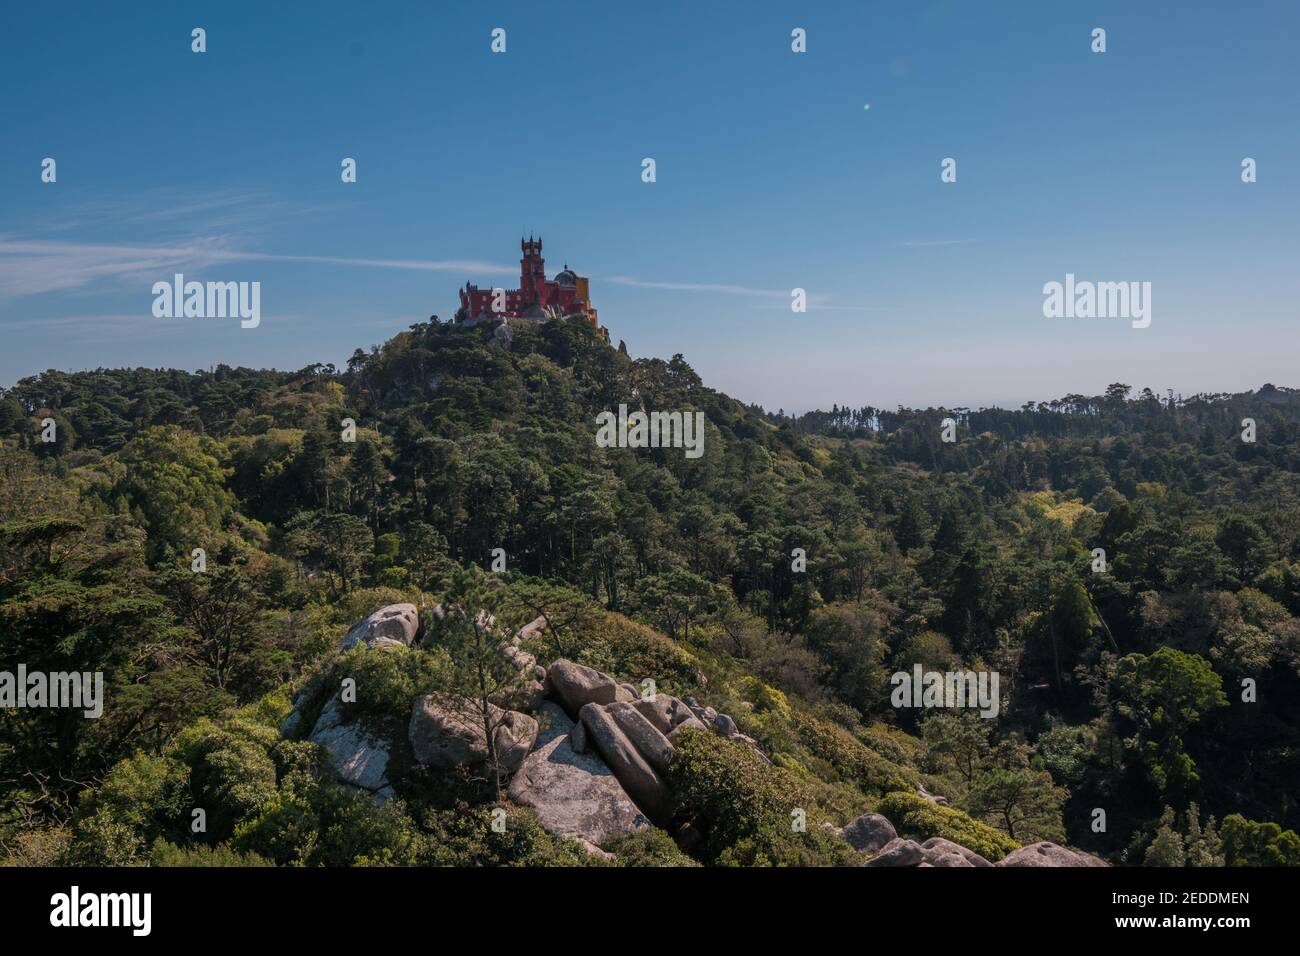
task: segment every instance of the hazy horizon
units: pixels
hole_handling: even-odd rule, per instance
[[[1016,411],[1027,402],[1048,402],[1073,394],[1091,396],[1103,394],[1110,383],[1119,382],[1132,386],[1131,398],[1136,398],[1144,388],[1149,388],[1164,401],[1171,389],[1175,397],[1189,398],[1194,395],[1255,392],[1265,385],[1281,388],[1300,388],[1285,381],[1261,381],[1238,388],[1197,387],[1193,388],[1162,387],[1115,378],[1091,387],[1067,388],[1055,393],[977,402],[956,400],[948,401],[884,401],[869,396],[861,398],[855,395],[809,407],[768,405],[738,390],[721,387],[692,362],[689,355],[682,356],[702,376],[704,384],[748,405],[760,405],[765,412],[774,413],[781,411],[793,416],[820,409],[828,412],[833,405],[850,408],[874,407],[885,411],[900,407],[918,409],[929,407],[983,409],[999,408]],[[186,367],[162,365],[89,366],[77,368],[57,368],[52,370],[71,374],[106,369],[133,368],[173,368],[190,373],[214,370],[216,364]],[[233,366],[285,372],[292,372],[313,364],[313,359],[291,367],[261,366]],[[10,388],[22,378],[39,375],[51,369],[39,369],[0,384],[0,388]],[[339,371],[344,370],[349,353],[343,357],[318,360],[323,364],[333,363]],[[629,353],[633,359],[659,358],[667,362],[673,355],[642,355],[629,348]],[[360,347],[368,352],[371,345],[380,345],[383,341],[376,341]],[[393,329],[392,336],[408,329],[403,327]],[[612,345],[617,345],[617,336],[612,336]]]

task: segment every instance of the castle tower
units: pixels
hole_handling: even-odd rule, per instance
[[[521,239],[521,250],[523,254],[521,261],[520,289],[524,305],[530,305],[539,301],[545,282],[544,260],[542,256],[542,239],[530,237],[526,240]]]

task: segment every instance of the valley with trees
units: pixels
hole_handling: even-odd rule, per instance
[[[993,864],[1043,842],[1117,866],[1300,866],[1300,390],[1267,385],[1247,394],[1163,395],[1123,384],[1012,409],[842,408],[786,416],[711,390],[683,357],[634,359],[580,318],[512,326],[510,340],[431,318],[334,368],[47,371],[0,391],[0,634],[5,668],[104,674],[103,717],[53,707],[0,710],[0,858],[8,865],[476,866],[853,865],[868,861],[849,825],[873,813],[913,840],[947,840]],[[593,768],[611,745],[572,689],[585,681],[613,724],[626,719],[645,680],[681,713],[665,719],[672,748],[626,755],[664,786],[642,801],[616,766],[638,821],[603,841],[576,839],[520,794],[520,762],[568,722]],[[705,413],[704,453],[596,447],[595,416],[620,404]],[[926,669],[1000,674],[998,715],[892,707],[889,675]],[[371,785],[341,782],[326,740],[383,741],[384,763]],[[381,610],[410,605],[416,617],[358,640],[344,639]],[[448,759],[447,726],[459,722],[483,749],[476,761]]]

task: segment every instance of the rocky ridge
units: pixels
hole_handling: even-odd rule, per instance
[[[547,832],[578,841],[591,852],[603,855],[602,843],[656,826],[672,829],[673,798],[668,780],[677,740],[685,730],[709,731],[748,747],[770,764],[757,741],[741,733],[731,717],[688,697],[683,699],[662,693],[640,694],[635,686],[593,668],[562,658],[543,668],[521,644],[545,630],[546,620],[540,617],[519,630],[503,652],[521,672],[521,690],[492,711],[490,723],[500,768],[510,778],[507,793],[511,802],[532,809]],[[834,832],[860,853],[866,867],[1064,867],[1109,865],[1095,857],[1046,841],[1015,849],[996,863],[953,841],[935,836],[921,842],[898,834],[893,823],[879,813],[866,813]],[[397,796],[387,777],[391,745],[356,723],[347,723],[337,694],[327,701],[307,734],[303,732],[311,703],[301,694],[281,728],[282,737],[307,739],[324,747],[338,782],[362,790],[379,803]],[[465,700],[425,694],[414,700],[407,734],[416,763],[436,769],[481,771],[489,759],[486,731]],[[409,603],[381,608],[352,626],[341,641],[340,651],[362,643],[372,647],[417,646],[426,635],[417,609]],[[947,800],[918,787],[917,796],[942,806]],[[441,606],[429,612],[436,621],[443,617]]]

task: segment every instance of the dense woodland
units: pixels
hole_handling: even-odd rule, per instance
[[[358,673],[363,710],[379,725],[401,719],[413,692],[457,681],[454,654],[338,652],[346,627],[381,605],[407,600],[427,609],[455,588],[519,625],[545,611],[556,624],[535,650],[540,661],[561,655],[725,709],[773,760],[769,766],[702,739],[673,764],[680,811],[724,820],[688,858],[660,831],[629,839],[617,855],[624,864],[844,863],[821,827],[881,806],[994,858],[1019,844],[1052,839],[1126,865],[1300,865],[1300,390],[1270,387],[1238,395],[1163,396],[1122,385],[1011,410],[838,408],[791,417],[748,406],[706,387],[683,358],[634,360],[574,320],[517,328],[507,349],[485,328],[462,330],[433,318],[348,361],[346,368],[46,371],[0,393],[0,667],[103,672],[108,686],[102,719],[58,709],[0,710],[0,857],[14,864],[601,864],[543,831],[518,807],[505,835],[483,825],[497,795],[467,782],[411,772],[397,787],[401,800],[379,807],[329,781],[311,744],[278,738],[293,695],[313,680]],[[918,663],[931,670],[990,669],[1000,673],[1003,705],[997,719],[891,707],[889,675]],[[707,414],[704,455],[595,447],[595,415],[620,404]],[[789,794],[810,810],[808,834],[789,832]],[[912,796],[919,785],[950,800],[942,811]],[[208,831],[192,833],[189,807],[208,807]],[[488,574],[495,547],[507,553],[506,573]],[[945,417],[958,420],[956,443],[940,441]],[[193,549],[207,552],[206,573],[191,572]],[[55,420],[57,441],[40,440],[45,418]],[[1255,442],[1242,441],[1244,418],[1256,422]],[[356,422],[356,441],[341,440],[345,418]]]

